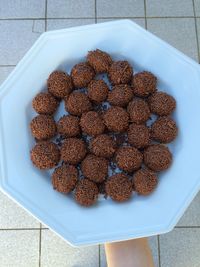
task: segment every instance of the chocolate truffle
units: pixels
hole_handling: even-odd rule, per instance
[[[92,66],[96,73],[103,73],[108,72],[109,68],[112,63],[112,59],[109,54],[105,52],[98,49],[97,49],[93,51],[89,51],[87,57],[87,62]]]
[[[97,200],[98,196],[98,188],[96,184],[90,180],[89,180],[85,178],[83,179],[81,179],[76,186],[75,191],[75,199],[77,202],[79,204],[83,206],[90,206],[94,204]]]
[[[78,180],[78,172],[76,168],[74,166],[70,165],[65,165],[65,164],[55,169],[52,175],[52,182],[53,188],[59,192],[67,194],[68,193],[74,189],[76,184]]]
[[[129,61],[116,61],[115,63],[114,61],[110,67],[109,71],[108,76],[110,80],[113,85],[124,84],[128,84],[131,80],[133,74],[133,70],[131,66],[128,62]]]
[[[57,129],[60,134],[66,137],[73,137],[79,135],[80,133],[79,118],[75,116],[69,115],[64,115],[64,116],[60,118],[57,124]]]
[[[137,148],[143,148],[150,144],[150,132],[148,127],[144,125],[139,125],[134,123],[130,125],[129,124],[128,135],[128,141],[129,143]]]
[[[142,97],[146,97],[155,92],[156,90],[157,79],[152,73],[145,71],[138,73],[134,75],[132,81],[133,93],[137,96]]]
[[[30,128],[33,136],[38,140],[46,140],[51,138],[55,136],[56,134],[57,129],[56,128],[56,124],[53,118],[49,115],[39,115],[34,118],[33,119],[30,124]]]
[[[48,91],[54,96],[58,98],[63,98],[69,95],[69,94],[73,89],[73,85],[71,77],[67,74],[61,71],[53,71],[55,72],[51,73],[47,81]]]
[[[104,125],[103,121],[98,113],[94,111],[89,111],[89,112],[82,114],[80,122],[80,126],[81,126],[83,132],[91,136],[95,136],[103,133],[105,129],[105,125]]]
[[[74,86],[77,88],[79,88],[86,87],[94,77],[95,75],[95,73],[92,67],[87,63],[82,62],[77,64],[72,68],[71,72],[71,76],[73,81]]]
[[[84,176],[89,179],[97,183],[104,181],[108,173],[108,161],[104,158],[95,156],[95,155],[90,154],[86,156],[86,158],[82,161],[81,165],[81,169]]]
[[[55,143],[51,142],[43,141],[45,142],[40,142],[35,145],[31,151],[31,159],[34,165],[41,170],[50,169],[54,167],[59,163],[60,157],[60,153],[59,149]]]
[[[151,130],[151,137],[155,140],[162,143],[167,143],[171,142],[176,138],[178,131],[178,129],[175,122],[172,118],[168,117],[164,116],[166,117],[161,117],[156,120],[152,125]]]
[[[89,83],[88,88],[88,96],[90,100],[96,103],[100,103],[106,100],[108,93],[109,89],[106,83],[102,80],[93,80]]]
[[[109,131],[118,132],[123,132],[127,130],[129,123],[129,116],[126,110],[120,107],[112,107],[108,109],[103,116],[104,120],[104,122]]]
[[[170,166],[172,162],[172,155],[168,148],[165,146],[161,144],[153,144],[144,150],[144,162],[146,166],[150,169],[154,171],[161,171],[165,170],[170,167]]]
[[[103,134],[98,136],[92,140],[91,139],[90,146],[91,152],[97,156],[102,157],[108,158],[112,157],[115,152],[115,143],[113,139],[109,135]]]
[[[37,94],[35,98],[33,99],[32,104],[33,108],[37,113],[41,114],[50,115],[54,114],[59,105],[59,101],[49,93],[45,93],[44,92]]]
[[[143,99],[135,98],[128,104],[127,110],[130,116],[131,121],[137,124],[141,124],[145,122],[149,119],[150,115],[150,111],[147,103]]]
[[[134,186],[134,190],[139,194],[144,195],[148,195],[152,193],[155,189],[158,183],[158,181],[157,177],[155,173],[147,169],[139,169],[134,175],[133,180]]]
[[[174,98],[170,95],[166,93],[162,92],[155,92],[153,95],[148,98],[148,101],[151,112],[156,114],[160,116],[163,116],[170,115],[176,107],[176,102]]]
[[[92,106],[87,95],[83,93],[79,92],[74,92],[70,94],[68,98],[65,99],[65,107],[66,111],[67,111],[73,115],[81,116],[81,114],[88,111],[92,109]]]
[[[106,182],[105,190],[106,190],[107,195],[111,197],[114,201],[122,202],[127,200],[131,197],[132,193],[132,184],[128,177],[125,174],[119,173],[110,177]]]
[[[143,160],[143,156],[141,152],[134,147],[126,146],[119,148],[116,153],[116,161],[119,168],[123,170],[128,172],[132,172],[135,170],[139,169],[141,165]]]
[[[119,106],[123,107],[127,106],[127,104],[131,101],[133,97],[133,93],[132,89],[129,85],[125,84],[120,84],[122,85],[116,85],[111,89],[113,90],[108,93],[108,97],[107,101],[112,105],[115,106]]]
[[[75,165],[82,161],[87,153],[85,144],[81,139],[75,138],[68,138],[66,139],[65,139],[61,147],[61,159],[65,162]]]

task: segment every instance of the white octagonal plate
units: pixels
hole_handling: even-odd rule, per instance
[[[41,36],[3,84],[0,89],[0,183],[2,190],[6,193],[32,214],[66,240],[73,245],[78,245],[100,243],[111,241],[128,239],[158,234],[170,231],[175,225],[200,188],[199,154],[200,148],[200,66],[189,58],[129,20],[118,21],[43,33]],[[31,107],[31,100],[37,93],[46,87],[46,79],[51,72],[56,69],[61,69],[69,72],[72,66],[78,62],[85,59],[86,52],[98,48],[110,53],[114,59],[129,59],[135,71],[146,70],[153,72],[159,79],[158,88],[173,95],[177,101],[177,108],[174,116],[179,127],[179,135],[177,139],[170,147],[174,157],[173,165],[168,171],[161,174],[158,188],[150,197],[134,196],[129,202],[118,204],[110,200],[101,200],[96,206],[89,208],[84,208],[77,205],[72,198],[58,193],[52,189],[50,178],[45,172],[41,172],[32,166],[29,157],[29,152],[34,143],[29,130],[29,123],[34,114]]]

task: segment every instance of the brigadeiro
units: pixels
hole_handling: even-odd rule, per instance
[[[51,142],[44,141],[36,144],[31,151],[31,159],[34,165],[38,168],[43,170],[48,169],[50,169],[54,167],[59,163],[60,157],[60,152],[58,147],[55,143]]]
[[[90,148],[91,152],[97,156],[102,157],[108,158],[112,157],[115,152],[116,146],[114,141],[111,136],[104,134],[102,134],[91,140],[90,144]]]
[[[146,166],[150,169],[154,171],[161,171],[165,170],[169,168],[172,162],[172,155],[169,149],[165,146],[161,144],[153,144],[144,150],[144,162]]]
[[[108,161],[104,158],[95,156],[95,155],[90,154],[86,156],[86,158],[82,161],[81,165],[81,169],[84,176],[89,179],[97,183],[102,182],[104,181],[108,173]]]
[[[126,110],[121,107],[119,107],[115,106],[117,107],[112,107],[107,110],[103,116],[104,122],[109,131],[119,132],[123,132],[127,130],[129,123],[129,115]]]
[[[88,63],[82,62],[77,64],[72,68],[71,72],[71,76],[73,81],[74,86],[77,88],[79,88],[86,87],[94,77],[95,75],[95,73],[93,69]]]
[[[65,139],[61,147],[61,159],[65,162],[75,165],[82,161],[84,158],[86,154],[86,147],[85,142],[80,139],[73,137],[75,138],[69,138]]]
[[[127,106],[127,104],[131,101],[133,97],[133,93],[132,89],[129,85],[125,84],[120,84],[122,85],[117,85],[113,86],[112,91],[111,90],[108,94],[108,98],[107,100],[111,105],[115,106],[119,106],[123,107]]]
[[[64,116],[60,118],[57,124],[57,128],[58,132],[59,133],[64,136],[68,137],[72,137],[76,136],[80,134],[80,130],[79,121],[80,121],[78,117],[70,115],[64,115]]]
[[[114,61],[110,67],[109,71],[108,76],[110,80],[113,85],[123,84],[127,84],[131,81],[133,73],[133,69],[129,63],[127,62],[129,61],[116,61],[115,63]]]
[[[145,100],[137,98],[134,98],[128,105],[127,110],[130,116],[130,120],[135,123],[137,124],[141,124],[145,122],[149,119],[150,115],[150,111],[147,102]]]
[[[76,186],[75,191],[75,199],[77,202],[79,204],[83,206],[90,206],[94,204],[97,200],[98,196],[98,188],[96,184],[92,181],[85,178],[84,178],[80,180]]]
[[[128,140],[129,144],[130,144],[136,147],[137,148],[143,148],[150,144],[150,132],[148,127],[142,124],[139,125],[134,123],[130,125],[129,124],[128,135]]]
[[[157,79],[152,73],[145,71],[138,73],[134,75],[132,81],[133,93],[137,96],[142,97],[146,97],[155,92],[156,90]]]
[[[106,83],[102,80],[93,80],[89,83],[88,88],[88,96],[90,100],[96,103],[100,103],[106,100],[108,93],[109,89]]]
[[[55,136],[57,131],[56,124],[52,116],[48,115],[39,115],[34,118],[33,119],[30,124],[30,128],[33,136],[38,140],[46,140],[51,138]]]
[[[163,116],[170,115],[176,107],[176,102],[174,98],[170,95],[164,92],[155,92],[153,95],[148,98],[148,101],[151,112],[156,114],[160,116]]]
[[[78,92],[74,92],[70,94],[69,97],[65,99],[65,107],[66,111],[67,111],[73,115],[80,116],[81,116],[81,114],[88,111],[92,109],[91,101],[90,103],[88,96],[84,93]]]
[[[131,197],[132,193],[132,183],[126,175],[121,173],[119,173],[110,177],[106,182],[105,188],[106,194],[112,198],[112,200],[116,201],[121,202],[128,200]]]
[[[176,137],[178,132],[178,129],[175,122],[172,118],[165,116],[164,117],[160,117],[152,124],[151,131],[151,136],[153,139],[162,143],[169,143],[173,141]]]
[[[82,114],[80,121],[80,125],[83,132],[91,136],[95,136],[103,133],[105,129],[105,126],[101,117],[97,112],[93,111],[89,111],[89,112]]]
[[[108,72],[109,68],[112,63],[112,59],[110,55],[107,53],[98,49],[97,49],[93,51],[89,51],[87,57],[87,62],[92,66],[96,73],[104,73]]]
[[[67,194],[68,193],[74,189],[76,184],[78,180],[78,172],[75,166],[71,165],[66,166],[68,165],[63,164],[62,166],[56,168],[53,173],[52,176],[52,182],[53,188],[59,192]]]
[[[134,147],[129,146],[125,146],[119,148],[116,153],[116,162],[119,168],[123,170],[128,172],[132,172],[135,170],[139,169],[141,165],[143,160],[143,156],[141,152],[137,149]]]
[[[67,96],[73,89],[73,85],[71,77],[68,74],[61,71],[55,71],[51,73],[47,81],[48,91],[54,96],[58,98],[63,98]]]
[[[37,94],[35,98],[33,99],[32,104],[33,107],[36,112],[40,114],[50,115],[54,114],[57,109],[59,105],[59,101],[49,93],[42,92],[42,93]]]
[[[158,179],[157,178],[156,173],[152,172],[151,170],[145,169],[139,169],[134,175],[133,180],[134,190],[139,194],[144,195],[148,195],[152,193],[155,189],[158,183]]]

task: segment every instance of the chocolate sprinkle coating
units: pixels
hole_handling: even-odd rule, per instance
[[[51,142],[44,141],[36,144],[31,151],[31,159],[33,164],[38,168],[42,170],[54,168],[59,162],[60,158],[60,152],[58,147],[55,143]]]
[[[81,126],[83,132],[91,136],[95,136],[103,133],[105,129],[105,125],[104,125],[103,121],[98,113],[94,111],[89,111],[89,112],[82,114],[80,122],[80,126]]]
[[[137,98],[134,98],[128,105],[127,110],[130,116],[131,121],[137,124],[141,124],[145,122],[149,119],[150,115],[150,111],[147,102],[145,100]]]
[[[38,140],[46,140],[51,138],[55,136],[57,131],[56,124],[53,118],[49,115],[39,115],[35,117],[34,117],[30,124],[30,128],[33,136]]]
[[[50,115],[54,114],[57,109],[59,105],[59,101],[49,93],[42,92],[38,94],[37,94],[33,100],[32,102],[32,106],[35,111],[40,114],[49,115]]]
[[[147,167],[152,170],[157,172],[165,170],[169,168],[172,162],[172,155],[169,149],[165,146],[161,144],[153,144],[144,150],[144,162]]]
[[[91,102],[90,102],[88,97],[86,94],[79,92],[73,92],[73,93],[69,95],[69,97],[65,99],[65,107],[66,111],[67,111],[73,115],[80,116],[85,112],[90,111],[92,108]]]
[[[96,201],[98,197],[98,188],[96,184],[90,180],[89,180],[85,178],[83,179],[81,179],[76,186],[75,191],[75,199],[77,203],[83,206],[89,206],[93,205]]]
[[[84,158],[86,154],[86,146],[84,142],[80,139],[76,138],[68,138],[66,139],[65,139],[61,147],[61,159],[65,162],[75,165],[82,161]]]
[[[129,124],[128,135],[128,141],[129,143],[137,148],[143,148],[149,145],[150,141],[150,132],[148,127],[144,125],[138,125],[134,123],[130,125]]]
[[[63,98],[69,95],[69,94],[73,89],[73,85],[71,77],[68,74],[61,71],[55,71],[51,73],[47,81],[48,91],[54,96],[58,98]]]
[[[89,51],[87,57],[87,62],[92,66],[96,73],[104,73],[108,72],[109,68],[112,63],[112,59],[110,55],[107,53],[98,49],[97,49],[93,51]]]
[[[175,122],[172,118],[168,117],[160,117],[152,124],[151,131],[151,136],[153,139],[162,143],[169,143],[173,141],[176,137],[178,132],[178,129]]]
[[[111,197],[112,200],[120,202],[126,201],[131,197],[132,193],[132,184],[128,177],[124,174],[120,173],[112,176],[106,181],[106,185],[105,188],[107,195]]]
[[[70,192],[74,189],[76,184],[78,181],[78,171],[75,166],[71,165],[65,165],[65,164],[61,166],[56,168],[53,173],[52,176],[52,182],[53,188],[59,192],[64,193],[66,194]]]
[[[71,72],[71,76],[73,81],[74,86],[77,88],[79,88],[86,87],[94,77],[95,75],[95,73],[93,69],[88,63],[82,62],[77,64],[72,68]]]
[[[93,80],[89,83],[88,88],[88,96],[90,100],[96,103],[100,103],[106,100],[109,90],[109,89],[106,83],[102,80]]]
[[[114,155],[116,147],[114,140],[109,135],[103,134],[102,134],[91,140],[90,145],[91,152],[97,156],[101,157],[110,158]]]
[[[155,92],[156,90],[157,79],[152,73],[145,71],[138,73],[134,75],[132,81],[133,93],[137,96],[142,97],[146,97]]]
[[[107,100],[111,105],[116,106],[124,107],[132,100],[133,96],[133,92],[131,86],[130,86],[126,84],[119,84],[121,85],[117,85],[113,86],[112,91],[111,90],[108,94],[108,98]]]
[[[129,61],[116,61],[115,63],[114,61],[110,67],[109,71],[108,76],[110,80],[113,85],[124,84],[128,84],[131,80],[133,74],[133,70],[132,66],[127,62]]]
[[[57,124],[57,127],[58,133],[66,137],[74,137],[80,134],[80,130],[79,121],[80,121],[78,117],[70,115],[64,115],[64,116],[60,118]]]

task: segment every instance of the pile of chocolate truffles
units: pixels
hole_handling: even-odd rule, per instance
[[[175,122],[170,116],[176,107],[176,101],[172,96],[157,89],[157,77],[148,71],[134,73],[132,65],[126,60],[114,61],[109,54],[98,49],[88,53],[85,62],[81,62],[72,67],[70,74],[57,70],[51,73],[47,81],[47,91],[37,94],[32,102],[33,109],[39,114],[30,123],[31,132],[36,141],[36,145],[32,149],[30,153],[33,165],[42,170],[54,168],[51,179],[53,188],[59,192],[65,194],[72,192],[73,197],[81,206],[90,206],[97,202],[99,194],[103,194],[105,198],[110,198],[114,201],[121,202],[126,201],[132,197],[135,193],[146,196],[154,191],[158,183],[158,173],[169,168],[172,163],[172,155],[169,149],[165,144],[171,142],[176,138],[178,130]],[[55,122],[54,115],[62,101],[64,101],[66,112],[59,120]]]

